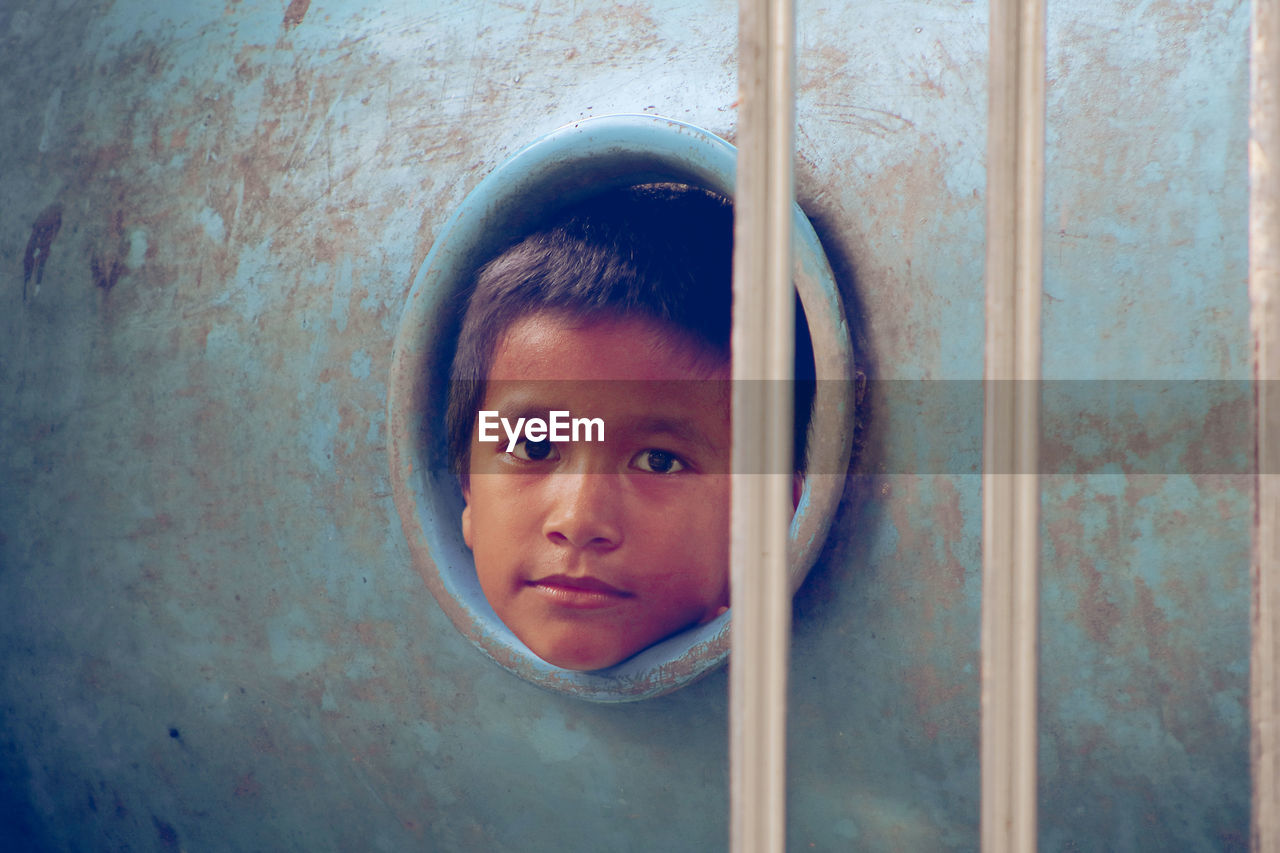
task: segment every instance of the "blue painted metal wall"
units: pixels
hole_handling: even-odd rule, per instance
[[[388,486],[384,411],[392,339],[409,283],[449,211],[486,172],[531,138],[585,115],[654,111],[734,137],[736,7],[728,2],[596,4],[568,0],[434,3],[11,0],[0,8],[0,690],[0,828],[31,849],[707,850],[726,845],[726,678],[723,671],[662,700],[606,708],[543,692],[503,672],[457,635],[411,568]],[[905,381],[872,386],[865,450],[825,554],[798,596],[791,695],[790,842],[800,849],[961,850],[977,847],[979,460],[945,437],[979,428],[980,409],[928,404],[936,389],[981,377],[986,8],[976,2],[832,0],[800,10],[798,189],[846,283],[873,377]],[[1249,480],[1234,467],[1201,463],[1195,429],[1121,433],[1121,444],[1075,442],[1072,421],[1047,419],[1047,443],[1080,462],[1045,479],[1041,794],[1043,850],[1243,850],[1248,830],[1247,710]],[[1049,379],[1238,380],[1249,378],[1245,273],[1247,3],[1072,0],[1050,4],[1045,374]],[[1184,463],[1126,475],[1114,459],[1164,454]],[[1247,407],[1225,405],[1216,435],[1247,436]],[[1133,386],[1097,384],[1123,401]]]

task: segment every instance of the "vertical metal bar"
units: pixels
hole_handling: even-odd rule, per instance
[[[732,612],[730,686],[730,842],[737,853],[785,850],[786,736],[786,691],[791,605],[788,588],[786,546],[791,510],[791,436],[794,291],[791,276],[794,15],[791,0],[741,0],[739,28],[739,148],[735,208],[733,368],[733,456],[731,572]]]
[[[1255,353],[1256,455],[1257,468],[1253,571],[1251,678],[1251,750],[1253,785],[1252,843],[1254,851],[1280,851],[1280,682],[1277,670],[1280,665],[1280,395],[1276,388],[1280,375],[1280,93],[1280,0],[1254,0],[1252,5],[1250,177],[1250,272],[1251,322]]]
[[[990,0],[989,124],[987,206],[987,255],[983,507],[981,841],[984,853],[1026,853],[1037,848],[1037,723],[1039,508],[1038,451],[1042,259],[1045,43],[1044,0]]]

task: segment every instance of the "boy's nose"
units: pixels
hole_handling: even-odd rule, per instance
[[[612,550],[622,544],[622,529],[616,504],[618,497],[617,484],[610,475],[598,473],[561,473],[553,476],[555,493],[550,512],[546,516],[543,529],[544,535],[554,544],[604,551]]]

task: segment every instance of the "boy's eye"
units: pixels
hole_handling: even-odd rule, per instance
[[[555,446],[550,440],[534,441],[526,439],[521,439],[510,453],[518,458],[527,461],[541,461],[558,459],[559,455]]]
[[[667,451],[655,449],[647,449],[638,453],[632,460],[631,465],[640,470],[653,473],[664,474],[675,473],[686,469],[687,465],[674,454]]]

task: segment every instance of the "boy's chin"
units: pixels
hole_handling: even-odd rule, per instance
[[[568,670],[587,672],[609,668],[640,652],[650,644],[634,648],[623,645],[595,642],[589,637],[569,638],[541,638],[521,639],[533,654],[549,664]]]
[[[643,639],[633,636],[617,636],[610,632],[573,631],[562,633],[553,631],[534,636],[517,636],[533,654],[545,662],[566,670],[588,672],[610,668],[672,636],[714,620],[729,609],[726,604],[708,610],[702,619],[666,635]]]
[[[568,670],[587,672],[609,668],[636,654],[639,650],[623,654],[616,653],[602,654],[597,650],[578,651],[554,650],[545,653],[535,648],[530,647],[534,654],[549,664]]]

